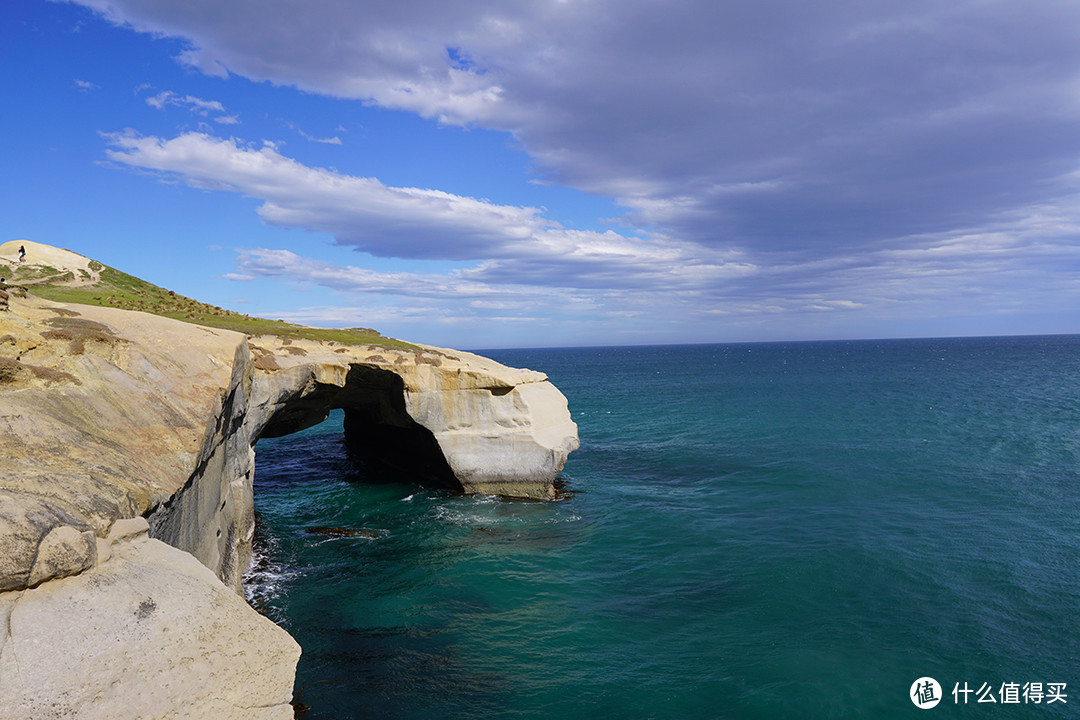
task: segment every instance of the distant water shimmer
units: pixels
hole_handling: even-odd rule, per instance
[[[1080,718],[1080,336],[1042,337],[488,351],[499,362],[544,371],[568,398],[583,443],[562,473],[575,495],[562,503],[516,502],[422,490],[405,478],[368,478],[350,466],[342,445],[340,415],[305,433],[257,443],[256,499],[264,564],[250,576],[249,593],[302,644],[296,698],[311,708],[306,720],[361,718],[673,718]],[[1003,703],[1004,684],[1064,683],[1065,701]],[[918,709],[910,698],[911,684],[926,675],[940,682],[943,698],[933,710]],[[334,537],[303,532],[313,526],[364,528],[378,537]],[[964,702],[964,685],[975,692],[985,685],[997,703]]]

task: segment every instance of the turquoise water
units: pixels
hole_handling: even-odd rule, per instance
[[[562,474],[575,494],[561,503],[516,502],[422,490],[403,478],[368,478],[350,466],[341,444],[340,416],[302,434],[258,442],[256,496],[265,566],[252,576],[251,594],[302,646],[296,698],[311,708],[304,718],[876,718],[930,716],[1063,718],[1080,704],[1080,336],[490,351],[502,363],[545,371],[568,398],[583,443]],[[1002,684],[1065,683],[1065,702],[1001,704]],[[944,699],[936,709],[920,710],[909,698],[911,684],[924,675],[939,681]],[[377,537],[331,537],[304,533],[309,526],[364,527]],[[985,683],[999,703],[957,702],[951,691],[966,684],[975,691]]]

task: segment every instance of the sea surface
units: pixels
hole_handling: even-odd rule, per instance
[[[582,442],[561,474],[572,492],[565,502],[542,503],[459,496],[420,488],[407,477],[374,477],[351,466],[343,446],[340,414],[304,433],[257,443],[256,495],[261,563],[249,579],[250,598],[302,644],[295,698],[309,708],[304,720],[363,718],[582,718],[1080,718],[1080,336],[1043,337],[829,342],[487,351],[502,363],[544,371],[566,396]],[[939,682],[939,706],[917,708],[911,685],[924,676]],[[332,537],[304,532],[314,526],[362,528],[371,536]]]

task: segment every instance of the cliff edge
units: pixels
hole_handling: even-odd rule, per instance
[[[333,408],[344,409],[346,442],[358,455],[418,480],[459,491],[541,499],[555,498],[555,478],[578,441],[564,398],[539,372],[509,368],[477,355],[430,347],[344,344],[326,340],[245,334],[117,308],[58,303],[11,291],[8,310],[0,312],[0,705],[11,718],[188,717],[287,718],[299,648],[285,632],[249,608],[237,592],[250,559],[253,519],[254,444],[260,437],[282,435],[320,423]],[[81,260],[73,281],[91,280],[102,266]]]

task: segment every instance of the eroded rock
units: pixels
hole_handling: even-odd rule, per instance
[[[291,720],[293,680],[301,649],[286,632],[258,614],[190,555],[155,540],[124,535],[130,539],[113,544],[110,559],[76,576],[53,580],[33,589],[0,593],[0,713],[7,720],[35,720],[64,717],[85,720],[112,720],[116,718],[228,718],[232,720]]]
[[[37,553],[28,578],[28,585],[32,587],[52,578],[61,578],[77,574],[95,565],[97,558],[97,546],[94,533],[87,530],[81,531],[71,526],[63,525],[51,529],[38,546]]]
[[[0,707],[5,718],[76,717],[161,717],[287,718],[298,649],[289,636],[249,608],[240,597],[240,577],[249,564],[254,526],[253,497],[254,443],[260,436],[294,432],[322,421],[333,408],[344,408],[351,441],[363,452],[380,453],[390,462],[412,463],[412,472],[463,491],[543,499],[555,497],[555,479],[578,440],[563,397],[540,372],[508,368],[480,356],[425,347],[406,350],[245,336],[131,311],[52,303],[31,297],[19,299],[0,318]]]

